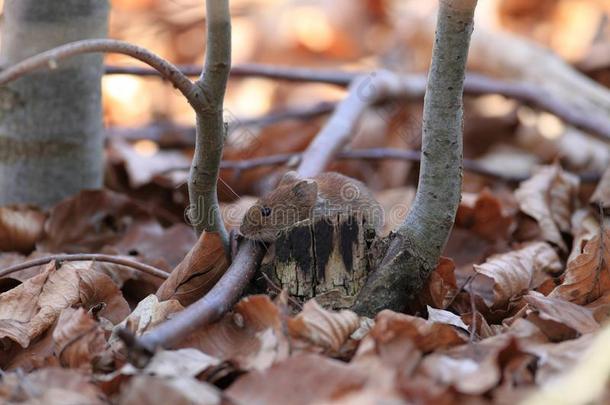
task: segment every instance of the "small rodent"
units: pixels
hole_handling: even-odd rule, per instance
[[[309,179],[301,179],[296,172],[292,171],[285,174],[276,188],[249,208],[242,221],[240,231],[247,239],[269,242],[275,241],[281,232],[298,222],[310,218],[328,218],[340,213],[361,213],[368,227],[379,230],[383,224],[383,209],[365,185],[359,181],[335,172],[326,172]]]

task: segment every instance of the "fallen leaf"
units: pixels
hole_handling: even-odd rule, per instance
[[[253,371],[241,377],[232,385],[225,392],[228,397],[237,403],[250,404],[282,405],[286,404],[288,399],[291,405],[304,405],[331,399],[337,400],[350,393],[362,389],[367,380],[367,375],[361,370],[344,363],[324,357],[312,354],[293,356],[283,362],[276,364],[264,371]]]
[[[512,216],[504,209],[500,200],[489,191],[490,190],[486,188],[478,194],[473,196],[475,198],[463,198],[459,206],[456,217],[455,226],[469,230],[484,238],[492,241],[508,239],[514,220]]]
[[[463,329],[467,331],[468,327],[461,318],[457,315],[451,312],[445,310],[437,309],[427,306],[428,317],[428,321],[430,321],[438,323],[442,323],[454,326]]]
[[[610,288],[610,231],[606,230],[587,242],[581,254],[577,256],[571,261],[567,265],[562,284],[558,286],[551,292],[550,297],[559,298],[582,305],[584,305],[594,301]]]
[[[512,300],[529,290],[537,287],[551,274],[557,273],[563,269],[562,264],[554,249],[544,242],[536,242],[518,250],[492,256],[483,264],[473,266],[476,273],[472,281],[464,288],[482,298],[487,306],[497,308],[504,307]]]
[[[186,256],[171,273],[169,277],[159,288],[156,294],[160,300],[176,299],[184,306],[191,304],[207,293],[217,282],[229,266],[229,262],[221,239],[218,233],[204,232]]]
[[[184,405],[219,405],[223,402],[220,390],[212,385],[190,377],[161,378],[152,376],[140,375],[132,378],[131,380],[122,391],[118,400],[118,404],[126,405],[139,404],[161,404]]]
[[[56,270],[54,262],[49,264],[43,273],[30,279],[11,290],[0,295],[0,338],[7,338],[18,343],[25,348],[30,344],[31,340],[39,336],[51,327],[55,322],[63,309],[73,306],[82,306],[88,309],[101,303],[105,305],[98,315],[108,319],[114,323],[118,323],[129,314],[129,308],[120,291],[108,276],[91,270],[90,266],[77,263],[66,263]]]
[[[146,374],[165,378],[178,377],[195,377],[211,367],[219,365],[221,361],[196,349],[188,348],[174,350],[163,350],[156,352],[148,364],[143,369],[139,369],[127,363],[119,372],[124,375],[141,375]]]
[[[539,293],[531,290],[524,298],[528,304],[529,312],[527,319],[535,324],[553,341],[560,341],[576,337],[580,335],[594,332],[599,329],[599,325],[593,316],[592,310],[586,308],[561,299],[546,297]]]
[[[319,305],[316,301],[312,299],[305,303],[302,311],[293,318],[287,321],[288,331],[292,338],[302,340],[313,346],[326,350],[330,350],[337,353],[350,336],[354,332],[359,328],[360,324],[359,317],[354,312],[347,310],[343,310],[336,312],[326,310]]]
[[[515,197],[519,204],[521,211],[535,219],[541,228],[544,240],[554,244],[564,251],[567,251],[567,247],[563,239],[562,232],[569,233],[571,229],[570,219],[575,207],[576,197],[579,187],[579,179],[575,176],[562,170],[558,164],[539,168],[531,178],[521,183],[519,187],[515,192]]]
[[[459,291],[455,274],[455,264],[450,258],[441,257],[436,267],[431,273],[427,282],[427,287],[423,289],[420,300],[423,305],[429,305],[435,308],[447,308],[455,298]]]
[[[117,333],[118,329],[127,328],[136,336],[140,336],[162,322],[166,320],[173,314],[180,311],[184,308],[178,301],[174,300],[159,302],[155,295],[150,295],[142,300],[137,306],[121,323],[117,324],[114,328],[109,342],[113,344],[119,340]]]
[[[65,200],[56,205],[51,211],[44,227],[44,236],[37,246],[40,250],[51,252],[78,253],[99,252],[105,245],[117,243],[132,227],[143,226],[155,221],[146,209],[126,196],[105,190],[87,190]]]
[[[443,323],[428,321],[418,317],[398,313],[388,310],[383,310],[375,317],[375,324],[370,333],[370,337],[374,338],[378,345],[398,338],[411,341],[415,344],[415,347],[425,353],[462,344],[468,340],[468,336],[464,333],[460,332],[453,326]]]
[[[243,370],[265,369],[278,360],[285,358],[288,353],[288,343],[283,331],[279,310],[268,296],[262,295],[245,297],[235,305],[232,313],[226,315],[219,321],[204,328],[192,334],[181,343],[179,347],[192,347],[200,350],[223,361],[231,361]]]
[[[6,206],[0,208],[0,251],[12,251],[24,253],[30,253],[34,248],[36,243],[41,237],[43,233],[43,226],[46,219],[46,214],[35,208],[26,206]]]
[[[99,359],[107,344],[104,331],[100,324],[86,311],[82,308],[64,308],[60,315],[53,333],[54,349],[56,355],[59,359],[61,366],[69,368],[79,368],[85,371],[91,371],[95,361]]]
[[[98,404],[102,405],[107,404],[107,400],[101,391],[94,385],[89,382],[89,378],[85,375],[72,370],[48,367],[25,375],[20,372],[5,373],[0,381],[0,400],[6,403],[48,404],[79,405],[87,404],[94,405]]]

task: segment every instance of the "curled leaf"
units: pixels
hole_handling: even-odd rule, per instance
[[[98,358],[106,347],[106,343],[104,331],[98,322],[94,320],[90,314],[82,308],[66,308],[61,312],[52,336],[54,341],[55,353],[59,360],[62,366],[70,368],[79,368],[91,371],[94,360]]]
[[[538,242],[529,245],[519,250],[492,256],[483,264],[473,266],[476,274],[466,289],[481,297],[488,307],[505,307],[510,300],[522,294],[528,290],[536,288],[547,278],[549,274],[556,273],[562,270],[562,263],[553,248],[544,242]]]
[[[600,297],[606,291],[610,288],[610,231],[606,230],[587,242],[581,254],[577,256],[567,264],[567,268],[564,277],[563,283],[555,288],[551,293],[550,297],[559,298],[582,305],[590,303]]]
[[[304,306],[302,312],[287,321],[288,330],[291,337],[304,340],[323,349],[328,350],[338,351],[353,332],[357,330],[360,325],[359,318],[354,312],[347,310],[343,310],[339,312],[328,311],[323,308],[314,300],[310,300]]]
[[[564,251],[568,250],[562,236],[562,232],[568,233],[571,229],[570,219],[575,206],[576,196],[579,186],[579,179],[575,176],[562,170],[558,164],[539,168],[533,177],[523,182],[515,192],[515,197],[519,204],[521,211],[536,220],[541,229],[544,240],[553,243]]]

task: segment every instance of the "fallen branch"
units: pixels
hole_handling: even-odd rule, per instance
[[[169,348],[175,346],[190,334],[217,320],[233,307],[255,273],[262,259],[264,251],[261,246],[251,241],[244,241],[232,263],[225,273],[216,284],[205,296],[161,324],[148,333],[137,339],[137,346],[145,348],[147,352],[152,354],[160,347]]]
[[[46,264],[52,261],[62,262],[73,261],[93,261],[111,263],[116,264],[134,269],[161,279],[167,279],[169,274],[162,270],[155,267],[122,257],[102,254],[59,254],[44,257],[32,260],[5,268],[0,271],[0,278],[5,277],[13,273],[26,269]]]
[[[610,119],[602,116],[594,116],[582,112],[565,103],[559,98],[551,96],[548,91],[538,85],[530,83],[524,83],[495,79],[480,74],[467,74],[464,84],[464,94],[469,95],[497,94],[509,98],[517,100],[534,108],[554,114],[568,124],[607,141],[610,140]],[[341,86],[349,86],[355,78],[367,74],[363,72],[344,72],[331,70],[296,68],[254,64],[235,66],[231,71],[231,76],[238,77],[259,77],[280,80],[300,82],[313,82],[331,84]],[[425,92],[426,78],[423,74],[400,75],[406,86],[412,92],[406,96],[414,99],[423,98]],[[125,73],[149,76],[158,75],[154,69],[109,66],[105,69],[107,73]],[[196,70],[196,66],[182,66],[184,74],[193,74]]]
[[[395,148],[372,148],[368,149],[363,149],[345,150],[338,153],[335,158],[341,160],[403,160],[415,162],[420,162],[421,158],[421,152],[413,150],[406,150]],[[255,169],[261,167],[279,165],[291,162],[301,162],[303,155],[302,153],[287,153],[243,160],[225,160],[221,162],[221,169],[242,171]],[[492,178],[509,183],[518,183],[527,180],[530,176],[529,174],[519,175],[511,175],[501,171],[491,169],[474,160],[464,159],[463,164],[464,170],[475,174]],[[602,176],[598,173],[583,173],[578,175],[583,183],[597,183]],[[187,168],[177,168],[174,170],[187,170]]]

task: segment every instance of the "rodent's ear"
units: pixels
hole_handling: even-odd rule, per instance
[[[283,176],[278,186],[289,185],[287,184],[292,184],[300,180],[300,178],[297,172],[295,171],[287,171]]]
[[[292,187],[293,192],[297,198],[301,201],[308,204],[312,204],[316,202],[318,190],[318,184],[314,180],[308,179],[297,181],[297,183]]]

